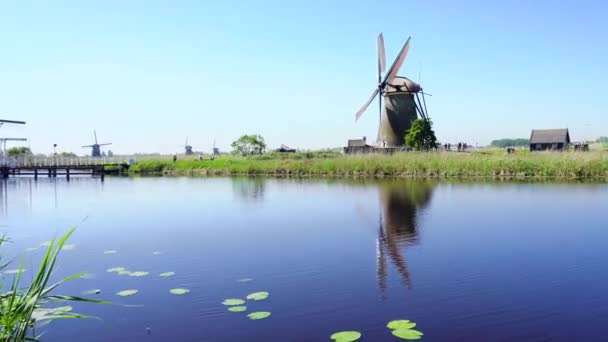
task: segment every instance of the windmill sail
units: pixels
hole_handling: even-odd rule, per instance
[[[386,70],[386,57],[385,52],[384,41],[382,33],[380,33],[377,40],[378,66],[378,82],[382,81],[381,80],[381,74],[385,72]]]
[[[383,83],[384,84],[390,83],[396,76],[400,68],[403,64],[407,56],[410,47],[410,43],[411,37],[407,39],[407,40],[390,68],[388,72],[385,76]]]
[[[355,115],[356,120],[360,119],[359,118],[366,110],[373,101],[374,99],[378,94],[380,90],[379,89],[376,89],[370,98],[366,103]]]

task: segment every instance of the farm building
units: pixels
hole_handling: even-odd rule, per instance
[[[570,144],[570,138],[568,129],[548,129],[546,130],[532,130],[530,140],[530,151],[562,151],[567,150]]]

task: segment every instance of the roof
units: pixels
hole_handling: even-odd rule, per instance
[[[347,147],[356,147],[354,146],[362,147],[367,146],[366,139],[364,138],[362,139],[350,139],[349,138]]]
[[[568,129],[547,129],[545,130],[532,130],[530,141],[530,144],[545,143],[563,143],[565,142],[569,143],[570,141],[569,133]]]
[[[420,85],[413,81],[405,77],[396,76],[386,87],[386,92],[390,93],[395,92],[408,92],[408,91],[413,93],[421,91]]]

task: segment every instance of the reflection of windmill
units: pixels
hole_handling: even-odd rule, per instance
[[[86,148],[92,148],[92,151],[91,156],[94,157],[101,157],[101,153],[100,146],[112,145],[111,144],[113,143],[98,143],[96,132],[94,129],[94,133],[95,143],[91,145],[86,145],[81,147]]]
[[[378,82],[377,87],[371,97],[355,115],[356,120],[364,113],[375,98],[379,94],[379,112],[378,145],[383,147],[400,146],[404,145],[404,139],[406,132],[411,126],[411,122],[419,116],[423,118],[428,118],[424,96],[421,86],[408,78],[396,76],[400,68],[404,62],[410,47],[410,38],[408,38],[395,60],[383,77],[382,76],[386,68],[386,60],[383,35],[380,33],[377,43],[378,65]],[[383,96],[385,100],[385,104],[383,108],[382,102]],[[420,101],[419,92],[422,96],[422,102]]]
[[[186,137],[186,140],[184,148],[185,148],[185,155],[192,155],[193,153],[192,146],[188,144],[188,137]]]

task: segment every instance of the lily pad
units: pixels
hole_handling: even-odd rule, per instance
[[[105,271],[110,272],[117,272],[115,273],[126,270],[124,267],[113,267],[115,268],[110,268]]]
[[[96,295],[101,293],[101,290],[99,289],[91,289],[93,290],[88,290],[83,292],[84,295]]]
[[[269,295],[269,293],[267,292],[254,292],[256,293],[249,294],[246,298],[246,299],[251,300],[256,300],[254,301],[262,300],[266,299]]]
[[[393,330],[402,329],[410,329],[415,327],[416,325],[417,324],[408,320],[394,320],[390,322],[387,325],[388,328]]]
[[[128,290],[124,290],[117,293],[116,294],[116,295],[125,297],[126,296],[130,296],[135,294],[139,292],[138,290],[134,289],[130,289]]]
[[[26,271],[26,269],[20,269],[22,270],[16,269],[11,269],[3,271],[4,274],[12,275],[13,274],[17,274],[21,271],[22,273]]]
[[[149,272],[141,271],[134,271],[136,272],[131,272],[127,275],[134,277],[141,277],[146,276],[150,273]]]
[[[74,244],[66,244],[60,249],[65,250],[72,250],[74,249],[76,245]]]
[[[267,318],[272,314],[269,312],[254,312],[249,314],[248,313],[247,317],[252,320],[259,320]]]
[[[241,283],[250,282],[254,280],[255,279],[249,278],[241,278],[243,279],[238,279],[237,282],[243,282]]]
[[[343,332],[338,332],[331,335],[330,337],[331,339],[336,341],[337,342],[350,342],[359,340],[361,337],[361,333],[356,331],[341,331]]]
[[[422,332],[416,330],[410,329],[396,329],[398,330],[393,330],[392,333],[393,335],[402,339],[411,340],[417,340],[422,338],[423,334]]]
[[[222,303],[223,305],[232,306],[237,306],[241,305],[245,303],[245,301],[241,299],[225,299]]]
[[[228,307],[228,311],[233,312],[243,312],[247,310],[247,307],[245,306],[233,306],[229,308]]]
[[[107,254],[115,254],[118,252],[115,250],[106,250],[102,253]]]
[[[125,269],[123,270],[121,270],[117,272],[120,275],[131,275],[131,272]]]
[[[190,292],[190,290],[181,288],[170,289],[170,293],[176,295],[182,295],[186,294]]]
[[[158,275],[161,277],[165,277],[163,278],[171,277],[175,275],[175,272],[165,272]]]

